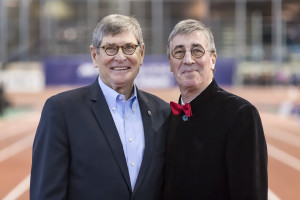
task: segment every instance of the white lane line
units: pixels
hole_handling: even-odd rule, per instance
[[[289,166],[300,172],[300,160],[293,156],[292,156],[276,147],[270,144],[268,144],[268,154],[275,159],[283,163],[284,164]]]
[[[3,128],[10,126],[13,126],[17,121],[19,125],[21,123],[38,122],[40,115],[40,111],[31,111],[33,112],[20,114],[9,116],[5,118],[0,121],[0,129]]]
[[[28,175],[25,179],[21,181],[18,185],[5,196],[2,200],[15,200],[17,199],[29,189],[30,185],[30,175]]]
[[[33,131],[34,129],[34,127],[29,127],[31,126],[24,128],[21,129],[21,131],[19,127],[11,127],[7,130],[4,132],[0,134],[0,141],[10,138],[14,136],[20,135],[30,131]]]
[[[268,200],[280,200],[280,199],[274,192],[269,189],[268,190]]]
[[[271,136],[269,137],[275,138],[289,144],[300,148],[300,137],[296,135],[290,133],[277,128],[265,126],[267,127],[266,135]]]
[[[0,162],[1,162],[13,156],[27,148],[31,146],[32,146],[33,142],[34,134],[32,134],[20,140],[5,148],[1,150],[0,151]]]

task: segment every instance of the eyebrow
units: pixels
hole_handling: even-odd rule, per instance
[[[115,43],[111,43],[107,42],[103,44],[105,45],[103,46],[108,45],[117,45]]]
[[[203,49],[203,46],[201,44],[197,43],[196,43],[191,46],[193,47],[202,47]]]
[[[114,44],[106,42],[106,43],[101,44],[103,45],[99,44],[98,48],[99,47],[102,47],[108,45],[114,45]]]
[[[174,49],[180,48],[184,48],[184,45],[177,45],[177,47],[176,45]]]
[[[194,43],[193,45],[192,43],[192,48],[195,47],[202,47],[203,49],[203,46],[199,43]],[[184,45],[177,45],[177,47],[176,45],[174,49],[181,48],[185,48]]]
[[[132,42],[128,42],[121,45],[115,44],[117,43],[111,43],[107,42],[102,45],[104,46],[109,45],[114,46],[112,45],[120,46],[124,46],[130,44],[131,44],[135,45],[136,44]],[[138,44],[139,46],[139,43]]]

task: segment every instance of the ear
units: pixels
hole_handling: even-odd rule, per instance
[[[170,55],[168,55],[169,59],[169,68],[170,72],[174,73],[173,72],[173,70],[171,62]]]
[[[93,63],[93,64],[96,69],[98,66],[96,59],[97,53],[96,54],[96,49],[94,49],[94,48],[91,44],[90,46],[90,50],[91,56]]]
[[[167,50],[167,54],[169,62],[169,68],[170,72],[174,73],[173,72],[171,61],[171,54],[169,48],[171,48],[167,46],[168,52]]]
[[[173,72],[171,64],[169,67],[171,73],[172,72]]]
[[[143,61],[145,53],[145,44],[143,43],[142,47],[141,45],[141,49],[140,54],[141,52],[140,66],[143,64]]]
[[[217,57],[217,55],[215,52],[211,55],[212,67],[211,65],[211,70],[215,71],[213,70],[215,70],[215,65]]]

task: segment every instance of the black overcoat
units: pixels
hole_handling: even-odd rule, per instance
[[[168,136],[168,140],[166,162],[166,173],[165,194],[166,200],[267,200],[268,183],[267,172],[267,148],[261,120],[257,109],[250,103],[242,98],[225,91],[218,86],[214,79],[211,84],[197,97],[191,103],[193,116],[186,121],[183,120],[183,114],[170,116],[170,126]]]

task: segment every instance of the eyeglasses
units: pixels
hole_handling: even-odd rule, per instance
[[[201,58],[205,53],[205,49],[201,46],[194,46],[190,51],[192,56],[196,58]],[[171,53],[174,58],[179,59],[183,59],[186,53],[186,49],[182,47],[176,47]],[[206,50],[212,52],[214,51],[208,50]]]
[[[135,51],[136,49],[139,45],[134,44],[130,43],[126,43],[128,44],[125,44],[121,46],[119,46],[115,44],[109,44],[99,47],[102,48],[104,50],[107,55],[112,56],[116,55],[118,53],[119,49],[120,48],[121,48],[124,54],[128,55],[132,55]]]

